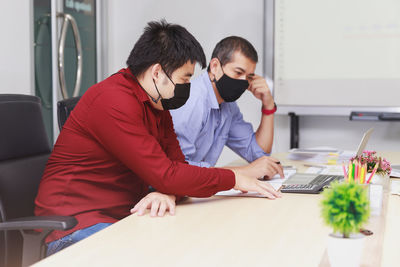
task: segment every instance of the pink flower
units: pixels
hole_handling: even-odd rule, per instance
[[[390,174],[392,169],[389,162],[384,158],[379,157],[375,154],[378,152],[374,151],[365,150],[361,155],[357,157],[357,156],[350,159],[351,161],[355,160],[359,161],[363,164],[367,163],[367,171],[371,173],[377,163],[378,165],[379,163],[378,167],[377,172],[383,172],[387,174]]]

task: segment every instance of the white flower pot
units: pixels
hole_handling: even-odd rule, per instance
[[[360,265],[361,258],[364,245],[364,236],[361,234],[350,235],[350,238],[343,238],[342,235],[334,234],[330,234],[328,238],[328,247],[327,251],[329,260],[331,267],[359,267]]]

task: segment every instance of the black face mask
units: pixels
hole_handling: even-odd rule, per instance
[[[161,99],[161,102],[164,110],[170,110],[177,109],[183,106],[187,101],[190,95],[190,88],[191,84],[189,83],[185,83],[181,84],[175,84],[174,95],[172,98],[166,99]]]
[[[217,89],[220,95],[225,102],[233,102],[237,100],[245,91],[249,86],[249,84],[247,80],[237,79],[232,78],[227,75],[224,73],[222,77],[217,81],[214,79]],[[221,64],[221,68],[223,72],[222,66]]]
[[[154,80],[153,78],[153,82],[159,95],[158,99],[151,98],[156,104],[161,97],[161,103],[164,110],[170,110],[177,109],[181,107],[185,104],[188,99],[190,95],[190,88],[191,84],[189,83],[177,84],[176,85],[165,71],[164,72],[172,83],[175,85],[174,94],[175,95],[171,98],[167,99],[163,99],[160,93]]]

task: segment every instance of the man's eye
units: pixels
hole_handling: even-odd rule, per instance
[[[236,72],[236,74],[240,76],[242,73],[240,72]]]

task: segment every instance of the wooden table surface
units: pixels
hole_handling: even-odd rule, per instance
[[[329,266],[326,255],[326,242],[331,229],[323,224],[320,214],[320,195],[293,194],[284,194],[281,199],[271,200],[262,198],[238,197],[215,197],[204,199],[190,198],[177,206],[176,215],[159,218],[152,218],[148,215],[144,216],[131,215],[98,233],[36,264],[37,267],[46,266],[308,266]],[[385,197],[382,216],[372,217],[365,228],[373,231],[374,235],[366,237],[364,255],[362,266],[399,266],[398,238],[400,238],[400,196]],[[384,153],[393,164],[400,164],[400,152]],[[288,161],[285,153],[273,155],[281,160],[283,164],[295,164],[302,170],[301,163]]]

